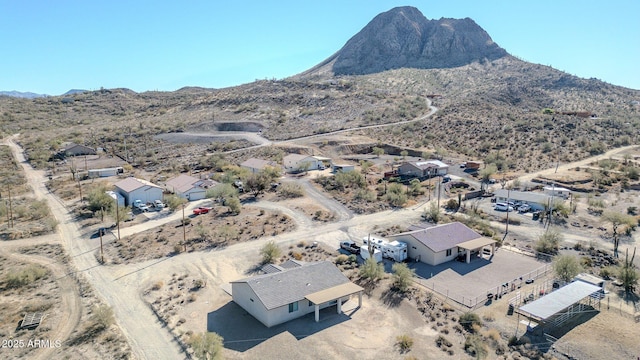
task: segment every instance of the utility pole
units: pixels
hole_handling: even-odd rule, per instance
[[[120,229],[119,212],[119,206],[117,198],[116,198],[115,202],[116,208],[116,224],[117,226],[118,240],[122,239],[120,237]]]
[[[100,248],[101,260],[101,264],[104,264],[103,246],[103,231],[99,231],[100,239]]]
[[[441,182],[439,180],[438,184],[438,188],[437,193],[438,196],[437,200],[438,210],[440,207],[440,196],[441,190],[440,192],[441,186],[440,187]]]
[[[81,203],[83,203],[82,188],[81,184],[80,179],[78,179],[78,183],[79,191],[80,199]]]
[[[510,210],[511,207],[509,203],[510,199],[510,190],[511,189],[507,188],[507,208],[506,221],[505,236],[505,238],[508,233],[509,218],[509,214]]]
[[[185,245],[185,250],[186,248],[186,231],[185,216],[184,207],[185,209],[185,204],[182,204],[182,218],[183,236],[183,242]]]
[[[12,210],[12,201],[10,189],[10,185],[8,185],[9,206],[9,227],[12,228],[14,227],[13,215]]]

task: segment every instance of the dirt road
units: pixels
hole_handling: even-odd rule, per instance
[[[602,154],[590,157],[585,159],[570,163],[560,165],[556,168],[554,167],[526,174],[518,178],[521,182],[530,181],[535,178],[544,175],[549,175],[553,174],[557,172],[560,173],[578,167],[584,167],[594,162],[601,160],[607,159],[613,156],[624,152],[636,148],[640,147],[640,146],[636,145],[630,145],[632,146],[627,146],[610,150]]]
[[[77,269],[79,273],[83,274],[99,295],[112,307],[118,323],[129,340],[135,356],[140,359],[175,359],[186,358],[179,347],[169,333],[165,330],[152,312],[140,298],[138,284],[131,284],[126,281],[117,281],[112,274],[113,269],[99,265],[95,256],[95,246],[81,237],[75,222],[61,202],[44,187],[45,176],[44,172],[35,170],[26,162],[24,155],[19,146],[14,141],[15,135],[8,139],[7,143],[10,147],[16,159],[24,169],[25,175],[37,199],[46,199],[59,224],[58,229],[59,241],[66,248],[67,252],[72,259],[72,265]],[[75,301],[80,301],[77,296]]]
[[[32,246],[42,244],[51,243],[51,236],[19,240],[8,242],[0,242],[0,252],[3,256],[13,258],[22,262],[38,264],[43,266],[50,270],[59,289],[62,302],[60,307],[63,312],[60,317],[62,320],[52,331],[50,335],[50,339],[59,340],[63,342],[69,339],[74,330],[79,326],[82,310],[79,286],[72,274],[69,273],[66,265],[55,260],[44,256],[20,254],[13,252],[19,248]],[[35,353],[34,359],[40,359],[44,360],[48,359],[55,350],[55,347],[44,347]]]

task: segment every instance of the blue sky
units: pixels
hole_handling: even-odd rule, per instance
[[[338,50],[376,15],[397,6],[414,5],[429,19],[470,17],[486,30],[495,42],[512,54],[530,62],[547,65],[580,77],[596,78],[621,86],[640,90],[640,1],[542,0],[518,1],[509,0],[431,1],[400,2],[368,0],[278,1],[250,0],[170,1],[0,0],[0,90],[27,91],[57,95],[72,89],[89,89],[125,87],[140,92],[150,90],[173,91],[185,86],[198,86],[216,88],[238,85],[260,79],[282,78],[299,73],[317,64]]]

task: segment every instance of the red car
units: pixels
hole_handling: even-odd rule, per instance
[[[208,207],[198,207],[193,210],[193,214],[196,215],[205,214],[209,212],[212,208]]]

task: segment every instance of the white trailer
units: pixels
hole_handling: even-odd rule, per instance
[[[367,245],[364,245],[360,247],[360,253],[361,257],[365,260],[369,258],[370,254],[369,255],[369,250]],[[382,252],[381,250],[374,248],[373,259],[375,259],[378,263],[383,261]]]
[[[383,244],[383,248],[382,249],[383,253],[383,257],[391,259],[397,262],[404,262],[407,258],[407,244],[403,242],[395,241]]]
[[[370,241],[373,247],[374,248],[382,251],[383,245],[387,243],[387,241],[383,239],[374,237],[369,235],[370,236],[367,236],[363,237],[363,244],[367,246],[368,246]]]

